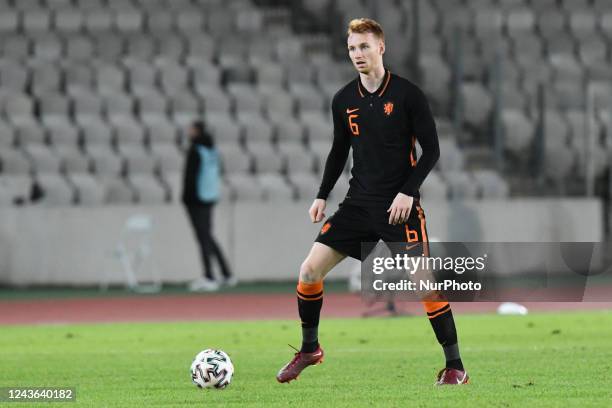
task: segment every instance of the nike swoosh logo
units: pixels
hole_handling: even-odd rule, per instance
[[[408,246],[407,244],[406,249],[407,250],[409,250],[417,246],[418,245],[420,244],[418,243]]]
[[[353,108],[355,109],[350,110],[352,109],[347,109],[346,112],[348,114],[352,113],[359,110],[359,108]]]
[[[457,378],[457,384],[462,384],[464,382],[467,375],[467,373],[464,373],[464,375],[462,379]]]

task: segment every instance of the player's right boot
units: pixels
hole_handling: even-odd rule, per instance
[[[434,385],[438,386],[443,385],[460,385],[469,383],[469,378],[468,373],[464,371],[451,368],[443,368],[438,374],[437,379]]]
[[[277,381],[281,383],[289,382],[298,378],[299,374],[308,366],[321,364],[323,362],[324,352],[322,348],[318,346],[317,350],[311,353],[307,353],[299,351],[296,353],[291,361],[281,368],[276,377]]]

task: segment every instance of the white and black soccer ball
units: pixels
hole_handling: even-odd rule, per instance
[[[196,355],[190,367],[192,382],[200,388],[209,388],[213,387],[219,389],[226,388],[231,382],[234,372],[234,367],[228,354],[221,350],[211,349],[206,349]]]

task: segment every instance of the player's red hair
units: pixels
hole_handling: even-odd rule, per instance
[[[382,28],[380,24],[374,20],[367,18],[357,18],[359,19],[354,19],[349,22],[347,31],[347,35],[354,33],[362,34],[363,33],[371,33],[380,39],[384,41],[384,33]]]

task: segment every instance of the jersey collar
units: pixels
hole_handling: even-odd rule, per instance
[[[383,95],[387,88],[389,83],[391,74],[389,70],[386,70],[385,75],[381,84],[376,91],[372,93],[368,92],[366,88],[361,84],[360,75],[357,79],[358,90],[361,97],[368,95],[376,95],[380,97]]]

